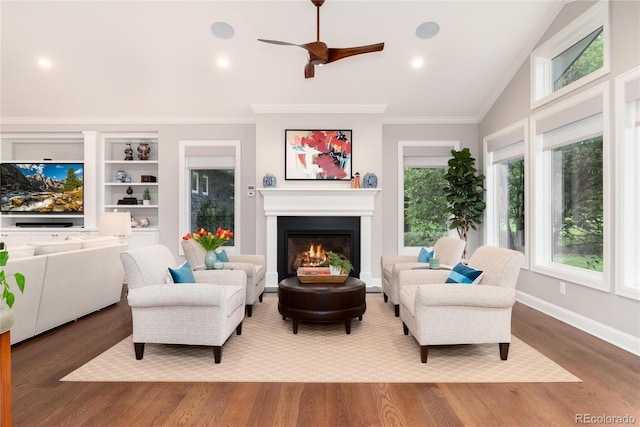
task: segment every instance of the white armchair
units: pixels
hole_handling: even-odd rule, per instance
[[[524,255],[520,252],[497,247],[483,246],[475,251],[469,261],[468,265],[484,272],[480,283],[475,285],[459,284],[444,284],[449,272],[443,271],[432,272],[438,274],[426,275],[420,270],[406,270],[399,273],[401,286],[400,299],[400,312],[405,335],[411,332],[421,347],[421,361],[427,363],[428,345],[499,343],[501,360],[506,360],[511,340],[511,319],[512,307],[515,302],[515,289],[520,269],[524,266]]]
[[[428,264],[422,263],[417,261],[417,256],[413,255],[385,255],[381,257],[382,289],[384,301],[387,302],[390,298],[395,310],[395,316],[399,317],[400,291],[400,286],[398,280],[400,271],[428,267]],[[450,269],[460,261],[466,244],[463,240],[456,238],[442,237],[437,240],[434,246],[435,254],[440,261],[441,268],[446,269]]]
[[[247,277],[246,300],[246,311],[247,317],[252,317],[252,306],[258,301],[262,302],[265,286],[265,281],[266,263],[264,255],[228,255],[229,261],[224,265],[233,269],[239,269],[245,271]],[[182,247],[184,251],[186,260],[188,261],[192,268],[204,268],[204,260],[206,253],[205,249],[198,243],[192,239],[181,241]]]
[[[177,267],[177,263],[170,250],[161,244],[124,251],[120,256],[128,281],[128,302],[132,310],[133,326],[133,339],[136,359],[143,359],[145,342],[156,343],[213,346],[214,359],[215,363],[220,363],[222,346],[235,329],[237,335],[241,335],[245,299],[246,273],[241,270],[232,270],[219,272],[213,277],[209,271],[193,271],[196,283],[167,284],[168,267]]]

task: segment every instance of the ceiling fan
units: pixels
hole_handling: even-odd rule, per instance
[[[262,42],[280,45],[293,46],[297,46],[307,50],[309,54],[309,60],[304,69],[305,78],[314,78],[314,66],[330,63],[351,56],[378,51],[382,51],[384,47],[384,43],[379,43],[370,45],[346,48],[328,48],[326,44],[320,40],[320,8],[323,4],[325,0],[310,0],[317,7],[317,41],[303,44],[296,44],[282,41],[257,39]]]

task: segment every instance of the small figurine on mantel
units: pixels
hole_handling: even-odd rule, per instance
[[[360,188],[360,181],[359,174],[357,171],[352,177],[350,183],[350,187],[353,188]]]
[[[125,156],[124,160],[127,161],[129,160],[133,160],[133,150],[131,146],[131,144],[127,143],[126,146],[125,151],[124,149]]]

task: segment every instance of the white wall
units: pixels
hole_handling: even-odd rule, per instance
[[[380,258],[382,223],[381,195],[386,191],[382,171],[383,160],[380,154],[382,150],[382,114],[368,114],[352,113],[350,114],[256,114],[256,176],[260,182],[257,186],[262,187],[261,179],[267,173],[271,173],[277,177],[277,187],[288,188],[350,188],[350,181],[285,181],[285,129],[339,129],[352,130],[352,161],[353,173],[359,172],[362,178],[366,172],[376,173],[378,177],[378,188],[382,189],[377,198],[375,214],[372,219],[373,236],[372,257],[375,261]],[[266,223],[261,196],[259,197],[255,212],[257,230],[266,230]],[[259,253],[266,253],[265,233],[259,233],[256,237],[256,246]],[[374,263],[372,273],[375,278],[380,279],[380,263]]]

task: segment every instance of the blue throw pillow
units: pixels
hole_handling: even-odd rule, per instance
[[[423,247],[420,251],[418,255],[418,262],[427,263],[429,263],[430,260],[435,257],[435,250],[433,250],[433,249],[429,251]]]
[[[195,283],[195,279],[191,268],[188,262],[186,260],[182,265],[177,268],[173,268],[169,267],[168,269],[170,273],[174,283]]]
[[[446,283],[471,284],[475,284],[479,283],[482,278],[483,272],[482,270],[478,270],[464,264],[458,263],[451,271],[449,276],[446,281]]]
[[[223,249],[218,252],[216,250],[216,254],[218,261],[223,262],[229,262],[229,259],[224,249]]]

